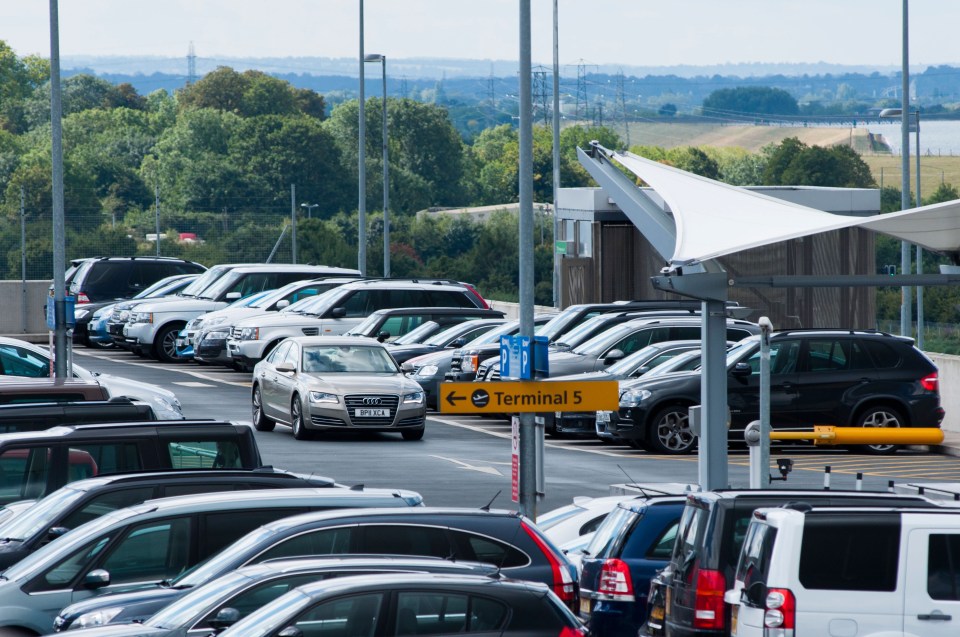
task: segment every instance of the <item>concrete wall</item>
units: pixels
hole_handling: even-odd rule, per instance
[[[26,280],[26,295],[20,280],[1,280],[0,285],[0,329],[0,334],[17,337],[24,334],[46,334],[47,330],[44,310],[51,280]],[[24,313],[24,300],[27,305]]]

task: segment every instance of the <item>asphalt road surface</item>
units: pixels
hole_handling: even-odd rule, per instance
[[[282,424],[273,433],[256,432],[264,462],[287,470],[330,476],[342,484],[411,489],[422,494],[427,505],[481,507],[492,500],[495,508],[516,509],[510,498],[511,483],[510,424],[505,420],[429,413],[425,438],[417,442],[404,441],[398,434],[326,434],[314,441],[296,441]],[[545,494],[538,503],[538,514],[569,503],[576,496],[608,496],[611,485],[629,482],[672,482],[697,483],[698,456],[666,457],[587,439],[555,440],[547,438],[545,454]],[[187,418],[209,418],[251,422],[250,395],[250,374],[193,364],[165,365],[116,350],[97,351],[76,347],[74,360],[92,371],[114,374],[160,385],[177,393]],[[886,489],[890,479],[902,483],[960,481],[960,459],[914,451],[901,451],[893,456],[881,458],[822,448],[794,447],[772,452],[771,458],[791,457],[795,466],[787,481],[772,483],[773,488],[820,488],[824,484],[824,467],[830,465],[832,489],[854,489],[857,472],[864,474],[863,489]],[[729,458],[729,477],[733,487],[748,486],[748,457],[744,449],[732,449]],[[777,474],[774,461],[771,472]]]

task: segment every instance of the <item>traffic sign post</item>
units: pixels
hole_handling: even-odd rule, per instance
[[[539,382],[504,381],[492,383],[441,383],[439,398],[440,412],[447,413],[536,413],[542,412],[616,410],[619,406],[618,383],[614,381],[573,381]]]
[[[520,437],[519,430],[520,424],[518,416],[511,417],[511,498],[514,503],[519,503],[519,441]]]

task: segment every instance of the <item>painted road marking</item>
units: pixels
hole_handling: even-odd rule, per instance
[[[216,385],[209,383],[200,382],[196,381],[175,381],[171,384],[187,387],[194,388],[204,388],[215,387]]]

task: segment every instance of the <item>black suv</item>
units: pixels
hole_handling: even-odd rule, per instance
[[[207,268],[197,263],[173,257],[98,257],[84,260],[72,275],[69,287],[70,294],[75,295],[77,304],[130,298],[158,280],[174,275],[203,273]]]
[[[203,273],[207,268],[197,263],[171,257],[96,257],[75,261],[68,273],[67,286],[70,294],[76,296],[75,325],[73,336],[74,341],[89,346],[88,325],[96,310],[117,300],[132,298],[156,282],[171,276]]]
[[[818,507],[855,506],[865,507],[890,506],[916,508],[930,507],[932,502],[926,498],[875,492],[807,491],[773,490],[731,491],[720,490],[690,494],[682,513],[670,563],[666,570],[670,571],[665,612],[666,633],[674,637],[721,637],[730,633],[730,606],[723,601],[724,592],[733,587],[733,579],[748,525],[755,509],[763,507],[778,507],[790,502],[806,502]]]
[[[851,427],[938,427],[944,416],[938,389],[938,371],[933,362],[913,346],[912,339],[873,331],[803,330],[775,332],[771,338],[771,424],[776,430],[809,429],[815,424]],[[687,408],[701,403],[701,372],[691,371],[620,383],[620,410],[610,415],[609,425],[602,422],[605,416],[598,413],[598,427],[635,445],[660,453],[675,454],[691,452],[697,442],[689,427]],[[744,427],[759,417],[759,337],[746,338],[728,352],[727,361],[731,440],[742,441]],[[894,453],[897,445],[866,445],[862,451],[878,454]]]
[[[22,500],[40,498],[70,482],[100,475],[141,471],[165,471],[211,469],[252,469],[263,466],[252,428],[246,425],[220,421],[195,420],[191,421],[151,421],[135,423],[91,424],[53,427],[44,431],[0,434],[0,504]]]
[[[4,524],[0,546],[0,570],[7,568],[68,531],[109,512],[158,498],[213,492],[256,489],[319,487],[325,488],[338,486],[331,479],[318,476],[303,476],[270,468],[260,468],[249,471],[235,471],[223,470],[145,473],[112,475],[72,482],[40,500],[30,508]]]

